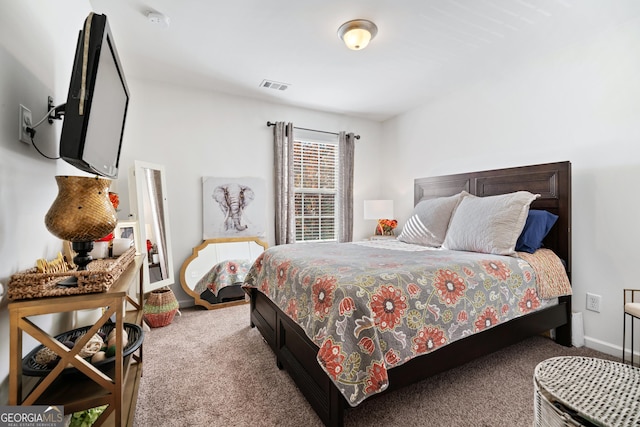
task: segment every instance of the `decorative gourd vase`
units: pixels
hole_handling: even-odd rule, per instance
[[[161,327],[169,325],[172,322],[175,315],[179,309],[179,304],[172,290],[166,288],[155,290],[150,292],[143,307],[143,316],[146,323],[151,327]]]
[[[51,207],[45,217],[45,226],[53,235],[63,240],[71,241],[73,250],[78,252],[73,261],[78,266],[78,270],[87,270],[87,264],[92,260],[90,253],[93,247],[93,242],[109,234],[115,229],[117,222],[116,212],[109,198],[109,186],[112,180],[95,177],[64,176],[55,176],[58,187],[58,194]],[[67,286],[74,286],[70,282]]]
[[[383,220],[379,220],[376,228],[375,235],[380,236],[394,236],[394,230],[385,225],[385,222],[389,222],[391,220],[381,219]]]

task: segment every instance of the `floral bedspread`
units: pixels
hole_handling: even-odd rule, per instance
[[[198,281],[195,287],[195,292],[201,294],[207,287],[216,296],[221,288],[243,282],[252,264],[250,260],[238,259],[236,260],[226,260],[216,264]]]
[[[245,280],[245,286],[255,287],[265,294],[304,329],[308,337],[319,346],[317,360],[350,404],[355,406],[368,397],[387,388],[388,384],[387,370],[464,337],[536,310],[551,303],[537,297],[535,272],[527,262],[516,257],[443,250],[422,250],[417,246],[395,241],[374,243],[315,243],[282,245],[269,248],[256,260]]]

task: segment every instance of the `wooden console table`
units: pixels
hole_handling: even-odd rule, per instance
[[[66,414],[105,405],[109,405],[94,425],[132,425],[134,415],[140,377],[142,373],[142,346],[135,352],[127,357],[123,357],[122,334],[124,320],[141,326],[143,301],[143,256],[137,256],[107,292],[16,301],[9,304],[10,326],[10,350],[9,405],[63,405]],[[115,314],[116,336],[116,354],[113,368],[105,372],[99,370],[77,354],[82,347],[67,348],[31,321],[29,317],[33,316],[98,308],[103,308],[104,312],[100,319],[85,333],[90,337]],[[43,378],[22,377],[23,332],[28,334],[47,347],[60,349],[64,352],[60,362]],[[60,374],[70,364],[80,372],[64,379]],[[134,283],[138,283],[137,298],[129,297],[129,291]],[[134,311],[125,313],[127,301],[134,307]]]

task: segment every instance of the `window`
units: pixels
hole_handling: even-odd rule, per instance
[[[333,136],[336,141],[327,142],[327,137],[323,136],[321,141],[311,139],[300,133],[294,133],[293,156],[296,238],[296,242],[323,241],[337,241],[337,233],[338,153],[337,136]]]

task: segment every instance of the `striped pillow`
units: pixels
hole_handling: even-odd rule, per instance
[[[444,249],[467,251],[503,255],[515,255],[515,247],[517,240],[523,229],[528,213],[530,204],[541,195],[531,193],[527,191],[518,191],[512,193],[481,197],[465,197],[457,207],[450,223],[443,245]]]
[[[416,244],[433,247],[440,247],[443,243],[452,213],[462,198],[470,193],[464,192],[451,196],[424,200],[420,202],[415,206],[413,214],[406,222],[398,239],[406,243]]]

